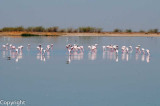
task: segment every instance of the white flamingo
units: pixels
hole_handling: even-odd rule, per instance
[[[141,53],[140,46],[139,44],[136,48],[135,46],[136,50],[136,52]]]
[[[146,49],[146,51],[148,55],[149,56],[150,56],[150,52],[149,49]]]
[[[144,48],[141,49],[143,53],[144,56],[145,54],[145,49]]]
[[[122,53],[126,52],[126,46],[123,46],[121,47]]]

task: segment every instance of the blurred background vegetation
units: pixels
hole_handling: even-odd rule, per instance
[[[91,26],[85,27],[80,27],[75,29],[73,28],[60,28],[57,26],[50,27],[46,28],[42,26],[30,27],[24,28],[26,27],[20,26],[16,27],[5,27],[0,29],[0,32],[55,32],[70,33],[99,33],[104,32],[102,28],[90,27]],[[136,31],[132,31],[132,29],[128,29],[124,30],[117,28],[112,31],[110,32],[119,33],[130,33],[134,32],[143,33],[159,33],[159,30],[157,29],[149,29],[148,31],[142,30]]]
[[[138,33],[159,33],[159,30],[157,29],[150,29],[147,31],[144,30],[134,31],[132,29],[128,29],[124,30],[116,28],[117,29],[115,29],[111,32],[118,33],[122,32],[129,33],[135,32]]]
[[[63,32],[74,33],[83,32],[98,33],[102,32],[102,28],[90,27],[80,27],[76,29],[72,28],[68,28],[64,29],[65,28],[62,29],[57,26],[50,27],[46,28],[42,26],[30,27],[24,28],[23,26],[19,26],[17,27],[5,27],[1,29],[0,30],[2,32],[18,32],[19,30],[19,32],[23,31],[28,32]]]

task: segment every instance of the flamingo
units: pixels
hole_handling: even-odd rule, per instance
[[[37,47],[37,48],[40,52],[40,47],[38,46]]]
[[[91,51],[95,51],[94,52],[97,50],[96,46],[92,45],[91,47]]]
[[[41,50],[42,45],[40,44],[38,45]]]
[[[102,46],[104,52],[106,50],[106,46]]]
[[[112,45],[107,45],[106,48],[111,49],[112,49]]]
[[[51,49],[53,49],[53,44],[50,45]]]
[[[77,50],[81,52],[82,52],[82,51],[81,47],[77,47]]]
[[[2,48],[5,49],[6,49],[6,45],[2,45]]]
[[[82,46],[80,46],[81,50],[84,51],[84,47]]]
[[[121,48],[122,52],[125,52],[126,50],[126,46],[122,46]]]
[[[45,55],[46,51],[47,50],[43,50],[43,57]]]
[[[94,44],[95,47],[99,46],[97,45],[99,44]]]
[[[138,45],[136,46],[140,48],[141,46],[142,45]]]
[[[16,53],[17,55],[18,53],[18,49],[15,49]]]
[[[28,44],[28,47],[32,46],[30,45],[32,44]]]
[[[40,52],[42,55],[43,48],[40,48]]]
[[[7,46],[10,44],[6,43],[6,47]]]
[[[49,51],[51,47],[50,45],[47,45],[46,51]]]
[[[12,51],[16,49],[16,47],[15,46],[11,46],[11,49]]]
[[[133,50],[132,46],[129,46],[129,50],[131,54]]]
[[[68,54],[71,55],[71,49],[68,49]]]
[[[136,52],[137,52],[141,53],[140,46],[139,44],[136,48],[135,46],[136,50]]]
[[[67,49],[73,46],[70,44],[66,45],[66,47]]]
[[[150,56],[150,52],[149,49],[146,49],[146,51],[148,55],[149,56]]]
[[[116,49],[116,55],[118,55],[118,49]]]
[[[145,49],[144,48],[141,49],[143,53],[144,56],[145,54]]]
[[[126,52],[129,53],[129,49],[130,48],[126,47]]]
[[[74,44],[73,48],[74,49],[72,50],[77,52],[77,49],[78,45]]]
[[[12,45],[11,43],[9,46],[9,49],[11,49]]]

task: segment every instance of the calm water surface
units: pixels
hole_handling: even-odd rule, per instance
[[[7,100],[26,100],[26,106],[159,106],[160,104],[160,48],[160,37],[15,37],[17,38],[9,37],[0,37],[0,46],[7,43],[17,46],[24,45],[23,53],[18,56],[11,56],[10,61],[8,58],[10,55],[9,51],[0,50],[0,99]],[[118,56],[115,56],[114,53],[106,52],[102,52],[102,45],[108,45],[111,44],[116,44],[120,47],[124,45],[128,46],[132,45],[134,47],[140,44],[144,48],[150,49],[151,56],[139,55],[135,53],[135,48],[132,53],[126,54],[122,54],[120,51]],[[74,55],[68,56],[65,46],[67,43],[83,45],[85,50],[84,54]],[[48,54],[44,57],[40,56],[36,48],[38,44],[42,44],[43,48],[52,43],[54,44],[53,50]],[[97,54],[89,53],[87,46],[95,43],[99,43]],[[27,43],[31,44],[30,49],[27,49]]]

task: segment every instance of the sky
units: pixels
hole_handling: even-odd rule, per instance
[[[131,29],[136,31],[143,30],[147,30],[156,28],[160,30],[160,0],[0,0],[0,28],[6,27],[25,26],[23,27],[36,26],[43,26],[45,27],[58,26],[61,28],[77,28],[81,26],[88,26],[99,27],[103,28],[104,31],[111,31],[116,28],[123,29]]]

